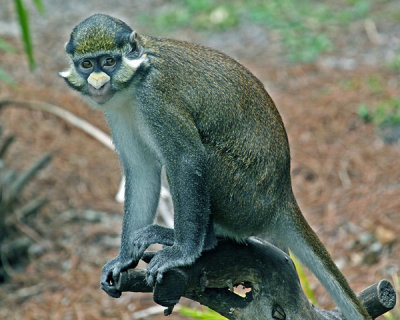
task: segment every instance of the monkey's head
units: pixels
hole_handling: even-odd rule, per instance
[[[146,59],[143,49],[138,42],[137,35],[130,27],[120,20],[104,14],[95,14],[86,19],[74,28],[71,34],[69,42],[65,46],[66,51],[71,60],[69,69],[59,73],[71,87],[90,97],[95,102],[99,104],[103,104],[113,97],[116,92],[129,86],[137,70]]]

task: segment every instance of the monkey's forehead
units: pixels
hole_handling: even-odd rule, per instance
[[[89,54],[95,52],[108,52],[116,50],[126,46],[129,35],[132,31],[130,27],[120,20],[107,15],[97,14],[88,18],[79,24],[73,31],[69,42],[67,46],[67,52],[82,55]]]
[[[78,33],[76,38],[74,42],[75,46],[75,54],[86,54],[95,52],[100,51],[107,51],[114,50],[118,49],[118,45],[115,38],[115,32],[111,30],[106,30],[101,26],[91,26],[93,27],[82,30]]]

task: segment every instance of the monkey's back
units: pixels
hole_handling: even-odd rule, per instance
[[[247,236],[265,231],[278,207],[282,205],[281,201],[291,195],[290,174],[290,157],[287,136],[280,116],[273,102],[260,81],[243,66],[231,58],[215,50],[201,46],[174,40],[160,40],[144,36],[143,41],[146,54],[155,70],[150,71],[151,85],[171,104],[187,113],[193,120],[197,128],[199,136],[208,154],[207,176],[211,200],[211,211],[215,222],[221,233]],[[152,50],[146,50],[146,42],[151,44]]]

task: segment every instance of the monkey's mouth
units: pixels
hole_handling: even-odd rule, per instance
[[[88,84],[88,91],[90,98],[99,104],[103,104],[110,100],[114,93],[110,82],[108,82],[98,89],[94,88],[92,85]]]

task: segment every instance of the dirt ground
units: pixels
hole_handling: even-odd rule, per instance
[[[385,145],[372,124],[365,124],[357,115],[358,106],[364,103],[373,104],[384,99],[399,97],[400,87],[399,73],[387,67],[387,52],[400,49],[400,29],[387,24],[377,25],[385,43],[371,43],[361,23],[353,26],[343,38],[335,51],[320,57],[315,63],[292,65],[284,61],[275,46],[270,51],[258,42],[257,56],[249,54],[232,39],[233,34],[216,35],[209,38],[191,31],[170,35],[211,45],[237,58],[262,80],[276,103],[285,123],[291,145],[293,188],[304,214],[356,292],[384,278],[392,281],[400,271],[400,144]],[[80,130],[52,115],[37,111],[10,106],[0,110],[0,123],[6,134],[16,134],[17,140],[5,159],[7,166],[20,170],[28,166],[44,152],[54,153],[54,160],[27,188],[21,201],[40,195],[49,199],[49,204],[25,224],[40,236],[30,251],[29,260],[24,267],[12,271],[12,280],[0,285],[0,319],[86,319],[134,319],[138,311],[154,306],[150,294],[125,294],[119,299],[111,299],[99,289],[101,266],[118,253],[122,206],[114,200],[120,178],[120,168],[116,155]],[[0,65],[17,80],[18,86],[14,88],[0,82],[0,101],[6,99],[44,101],[63,107],[108,132],[102,113],[92,109],[58,77],[57,72],[68,66],[62,48],[73,25],[97,10],[121,17],[130,24],[138,10],[147,10],[164,1],[152,1],[146,5],[139,1],[118,1],[118,5],[102,3],[94,10],[95,1],[44,1],[47,11],[46,17],[38,18],[33,14],[32,21],[38,69],[30,75],[21,49],[17,54],[0,53]],[[13,22],[13,6],[2,2],[0,13],[0,34],[20,49],[17,26]],[[320,306],[326,308],[334,306],[329,297],[317,280],[310,276]],[[187,319],[175,312],[169,319]],[[246,37],[246,31],[240,30],[236,36]],[[144,319],[163,319],[158,314]],[[343,62],[353,58],[350,68]]]

